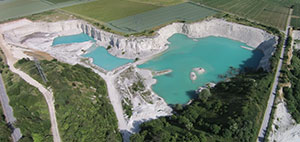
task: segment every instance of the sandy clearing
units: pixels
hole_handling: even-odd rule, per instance
[[[24,51],[24,55],[25,53],[26,55],[34,57],[38,59],[39,60],[46,60],[50,61],[55,58],[52,57],[52,56],[45,52],[37,51]]]
[[[300,124],[296,124],[296,123],[291,116],[288,111],[285,105],[285,102],[281,100],[281,101],[277,106],[274,117],[274,121],[273,123],[271,133],[270,131],[269,141],[274,142],[299,142],[300,138]],[[276,128],[277,126],[277,130]]]

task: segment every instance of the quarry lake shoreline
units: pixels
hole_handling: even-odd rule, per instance
[[[40,22],[32,22],[25,19],[24,19],[1,25],[1,29],[5,40],[11,47],[11,51],[17,59],[26,58],[31,58],[21,52],[36,50],[48,53],[49,54],[60,61],[68,63],[73,65],[78,64],[91,68],[103,78],[107,83],[109,95],[111,101],[119,122],[119,129],[131,132],[138,132],[138,124],[162,116],[171,115],[171,108],[165,103],[163,99],[152,92],[150,86],[155,82],[149,72],[141,69],[135,68],[137,64],[144,62],[150,59],[154,56],[168,49],[169,38],[176,33],[180,33],[186,35],[190,38],[201,38],[211,36],[223,37],[245,43],[249,46],[263,50],[264,55],[258,66],[268,70],[270,67],[269,59],[275,50],[278,38],[260,29],[247,26],[226,21],[222,19],[211,19],[189,24],[181,23],[174,23],[161,28],[157,31],[155,36],[151,37],[133,37],[135,36],[126,37],[114,34],[98,29],[91,25],[81,20],[71,20],[52,23]],[[84,33],[94,38],[97,45],[105,47],[111,46],[112,48],[108,50],[110,54],[118,57],[132,59],[139,58],[139,61],[108,72],[103,72],[96,69],[92,63],[88,61],[82,56],[94,43],[89,41],[81,43],[77,43],[65,45],[58,45],[53,48],[52,43],[55,38],[59,36],[64,36],[77,34]],[[134,97],[125,89],[120,93],[120,88],[128,88],[129,83],[133,83],[139,75],[144,75],[145,80],[144,84],[146,89],[150,91],[150,96],[147,101],[140,94]],[[122,108],[122,102],[124,98],[129,98],[132,104],[133,115],[129,118],[126,117]],[[134,80],[118,79],[126,82],[118,83],[116,80],[123,72],[131,68],[133,67],[132,73],[136,74]],[[152,104],[148,102],[150,100]]]

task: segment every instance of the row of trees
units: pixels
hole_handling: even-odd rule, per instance
[[[296,121],[298,123],[300,123],[300,51],[296,49],[293,53],[290,64],[288,64],[289,54],[288,56],[289,52],[293,47],[293,45],[291,45],[292,41],[292,37],[290,35],[287,40],[285,52],[284,57],[283,68],[282,66],[281,73],[280,82],[283,84],[289,83],[292,86],[285,86],[283,89],[284,96],[286,100],[288,110]]]
[[[6,122],[5,117],[3,113],[2,109],[0,106],[0,141],[3,142],[7,142],[11,141],[11,139],[10,134],[11,136],[11,131],[8,126]],[[1,101],[0,104],[1,105]]]
[[[7,142],[11,141],[10,135],[11,133],[11,131],[8,126],[6,122],[4,114],[3,114],[1,102],[0,103],[0,141]],[[2,72],[5,67],[2,57],[2,53],[0,49],[0,73],[2,73]]]
[[[8,126],[6,122],[5,117],[2,110],[1,101],[0,103],[0,141],[7,142],[11,141],[10,135],[11,133],[11,131]],[[2,71],[5,67],[4,62],[3,64],[3,60],[1,56],[1,52],[0,54],[0,73],[2,73]]]
[[[284,87],[283,92],[284,92],[288,110],[291,114],[294,119],[295,119],[297,123],[300,123],[300,51],[294,51],[294,53],[291,61],[291,65],[290,65],[287,67],[291,70],[287,70],[287,69],[282,71],[284,75],[282,81],[291,83],[291,88],[287,87]]]

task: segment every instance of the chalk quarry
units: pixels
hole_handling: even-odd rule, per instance
[[[245,43],[250,46],[261,50],[265,54],[258,66],[268,71],[270,67],[269,59],[274,52],[277,44],[277,37],[260,29],[229,22],[221,19],[212,19],[190,24],[180,23],[174,23],[161,28],[157,31],[155,36],[151,37],[133,37],[135,36],[126,37],[114,34],[98,29],[84,21],[78,20],[71,20],[52,23],[40,22],[33,22],[24,19],[14,22],[2,27],[4,39],[9,45],[13,46],[15,51],[37,50],[48,53],[52,56],[60,61],[72,64],[80,64],[91,68],[103,78],[107,83],[109,96],[117,116],[119,123],[119,128],[125,135],[128,138],[127,134],[138,131],[138,124],[162,116],[171,115],[172,109],[156,94],[151,90],[151,86],[155,81],[151,72],[136,68],[136,65],[145,62],[168,48],[168,38],[177,33],[181,33],[186,35],[191,38],[200,38],[210,36],[218,36],[240,41]],[[62,45],[52,46],[53,41],[57,36],[75,35],[73,34],[85,33],[94,38],[98,46],[106,47],[109,45],[113,47],[108,51],[117,57],[133,59],[140,58],[137,62],[128,64],[109,72],[95,66],[91,61],[81,56],[95,43],[90,41],[82,43],[66,44]],[[136,76],[141,76],[144,81],[143,83],[151,95],[146,99],[137,94],[133,95],[131,91],[128,90],[132,84],[136,83],[137,79]],[[126,118],[122,106],[122,101],[126,98],[131,102],[133,114],[130,118]],[[119,76],[130,67],[134,68],[132,72],[139,75],[128,76],[126,78]],[[18,59],[23,58],[20,55]]]

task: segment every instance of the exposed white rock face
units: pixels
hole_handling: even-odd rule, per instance
[[[212,88],[216,86],[216,84],[211,82],[207,84],[208,89],[209,88]]]
[[[156,36],[152,37],[125,37],[107,32],[97,29],[93,26],[88,24],[84,21],[76,20],[65,21],[53,23],[35,23],[5,32],[4,35],[6,40],[15,43],[19,43],[26,42],[23,44],[32,44],[30,45],[41,49],[48,48],[52,44],[52,40],[57,36],[77,34],[83,32],[97,40],[98,45],[106,47],[109,45],[113,47],[109,51],[110,53],[119,57],[129,58],[131,59],[148,57],[160,52],[168,48],[167,44],[170,43],[166,40],[176,33],[181,33],[193,38],[200,38],[210,36],[215,36],[224,37],[243,42],[252,47],[260,49],[264,52],[264,56],[260,63],[259,67],[263,67],[265,69],[269,70],[269,63],[268,61],[275,49],[275,46],[277,42],[277,37],[259,29],[225,21],[220,19],[213,19],[191,24],[175,23],[168,25],[158,30]],[[36,33],[44,33],[43,40],[40,37],[39,39],[31,42],[26,40],[28,36]],[[39,41],[38,44],[34,41]]]
[[[293,33],[293,39],[296,40],[294,43],[295,47],[294,45],[295,49],[298,49],[299,51],[300,47],[300,41],[299,43],[300,37],[300,31],[298,30],[294,30]],[[298,40],[299,41],[297,41],[297,40]]]
[[[263,57],[259,66],[267,70],[269,69],[269,63],[268,61],[275,49],[277,42],[277,38],[273,35],[259,29],[238,24],[228,22],[223,20],[217,19],[211,19],[213,20],[206,21],[190,24],[176,23],[166,26],[162,28],[158,31],[156,36],[150,38],[144,37],[130,37],[128,38],[116,35],[106,32],[97,29],[92,26],[86,24],[81,26],[83,31],[101,42],[100,46],[101,45],[107,46],[110,45],[114,47],[110,52],[114,55],[121,57],[129,58],[133,59],[137,57],[145,57],[150,56],[168,48],[167,44],[170,43],[166,40],[176,33],[181,33],[186,35],[192,38],[200,38],[210,36],[214,36],[225,37],[230,39],[237,40],[243,42],[252,47],[260,49],[264,52],[265,57]]]
[[[228,22],[223,20],[217,19],[206,21],[191,24],[175,23],[162,28],[158,31],[156,36],[151,38],[141,37],[133,37],[127,38],[99,31],[94,29],[90,26],[85,29],[90,29],[91,33],[96,33],[97,37],[94,38],[101,41],[105,41],[111,45],[116,47],[117,50],[113,50],[112,54],[123,57],[130,58],[142,57],[149,56],[166,49],[168,43],[167,39],[176,33],[181,33],[186,35],[192,38],[200,38],[210,36],[214,36],[225,37],[230,39],[237,40],[243,42],[252,47],[260,49],[264,52],[264,56],[260,63],[259,67],[261,67],[267,70],[269,69],[269,59],[274,51],[277,43],[277,38],[273,35],[259,29],[238,24]],[[123,51],[126,54],[122,55]],[[95,34],[90,34],[92,36]],[[89,32],[85,32],[89,34]]]
[[[190,72],[190,79],[193,81],[197,79],[197,76],[195,72]]]
[[[205,89],[208,89],[205,87],[199,87],[196,91],[195,89],[195,94],[199,94],[200,93]]]
[[[297,40],[300,40],[300,31],[298,30],[294,30],[293,33],[293,38]]]
[[[193,68],[193,72],[194,70],[198,75],[199,73],[199,75],[204,73],[205,71],[205,69],[200,67],[196,67],[198,68]]]
[[[132,107],[132,116],[126,115],[126,120],[130,125],[135,126],[140,124],[143,122],[153,119],[155,119],[160,116],[166,116],[172,114],[172,110],[162,98],[157,95],[152,91],[151,86],[156,83],[156,80],[154,79],[150,70],[136,68],[131,67],[120,73],[120,74],[115,80],[118,91],[122,94],[122,104],[128,105]],[[137,132],[139,127],[133,127],[131,130],[133,132]],[[136,85],[140,83],[140,85]]]
[[[290,114],[289,113],[286,107],[284,102],[283,101],[278,104],[277,105],[274,116],[274,119],[271,131],[268,139],[269,139],[270,142],[299,142],[300,138],[300,124],[297,124]]]

